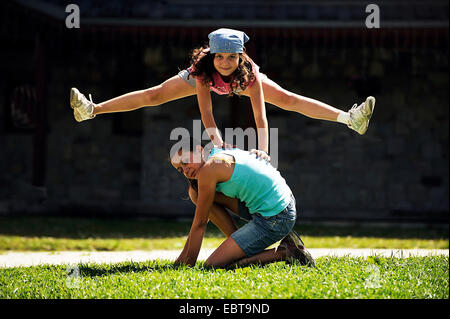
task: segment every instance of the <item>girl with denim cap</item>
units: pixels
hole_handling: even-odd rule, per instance
[[[189,195],[196,208],[191,228],[183,249],[175,264],[195,265],[201,246],[207,223],[211,221],[228,237],[211,255],[205,262],[205,266],[222,267],[245,266],[251,264],[264,264],[277,261],[297,262],[303,265],[315,266],[314,260],[293,228],[297,218],[296,201],[288,185],[277,169],[264,160],[257,159],[256,155],[236,148],[230,149],[213,148],[209,153],[202,147],[200,142],[192,138],[186,138],[175,144],[170,151],[170,163],[190,181]],[[226,209],[249,222],[238,230]],[[281,240],[280,245],[275,249],[265,249]]]
[[[361,105],[354,104],[349,111],[345,112],[319,101],[287,91],[271,80],[264,74],[259,72],[259,68],[245,52],[244,44],[250,39],[243,31],[221,28],[209,34],[209,45],[193,50],[191,57],[191,66],[177,75],[152,88],[131,92],[101,103],[96,104],[89,100],[75,88],[71,88],[70,99],[71,106],[74,110],[74,117],[79,122],[93,118],[98,114],[129,111],[148,106],[156,106],[174,100],[193,95],[197,95],[202,121],[214,145],[223,146],[224,142],[217,128],[212,111],[211,91],[221,95],[231,95],[235,94],[248,96],[250,99],[258,132],[258,150],[253,150],[257,155],[269,160],[268,151],[268,125],[264,103],[267,102],[289,111],[294,111],[312,118],[338,122],[345,124],[362,135],[366,132],[375,104],[374,97],[368,97]]]

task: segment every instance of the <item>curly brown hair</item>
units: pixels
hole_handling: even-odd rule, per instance
[[[209,50],[209,46],[205,44],[205,46],[194,49],[191,54],[191,60],[190,62],[193,68],[189,75],[190,76],[201,76],[203,84],[209,86],[210,84],[214,86],[213,74],[216,70],[213,62],[215,54],[211,54]],[[236,89],[240,87],[241,91],[246,89],[250,82],[254,80],[256,76],[252,66],[252,60],[245,52],[245,47],[244,52],[239,54],[239,63],[237,69],[233,72],[230,83],[230,90],[229,97],[236,93]]]

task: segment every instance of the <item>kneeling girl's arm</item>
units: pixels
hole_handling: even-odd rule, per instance
[[[199,173],[198,182],[198,195],[197,204],[193,221],[183,252],[185,252],[184,256],[181,255],[177,262],[185,264],[190,266],[194,266],[197,260],[208,221],[210,210],[213,204],[216,190],[217,176],[213,169],[206,164]]]

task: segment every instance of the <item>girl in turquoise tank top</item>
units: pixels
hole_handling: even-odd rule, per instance
[[[297,262],[307,265],[314,265],[314,260],[305,248],[299,236],[293,230],[297,215],[295,198],[286,182],[277,169],[264,160],[249,152],[238,149],[224,149],[214,148],[207,156],[199,142],[191,138],[179,142],[172,147],[170,156],[171,164],[190,181],[189,195],[196,208],[192,225],[183,250],[177,259],[176,264],[194,265],[198,257],[207,223],[211,221],[228,237],[211,255],[205,262],[205,266],[225,267],[258,263],[263,264],[276,261]],[[238,229],[231,216],[227,213],[226,209],[241,217],[246,217],[250,222]],[[275,249],[265,249],[281,240],[280,245]]]

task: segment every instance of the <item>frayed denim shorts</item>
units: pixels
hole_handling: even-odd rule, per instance
[[[179,76],[189,84],[193,87],[195,88],[196,86],[196,79],[192,76],[188,76],[190,75],[190,71],[189,73],[188,69],[184,69],[179,72],[178,75]]]
[[[296,207],[296,201],[293,195],[291,195],[291,199],[287,207],[282,211],[276,215],[269,217],[265,217],[257,213],[251,214],[249,213],[248,209],[243,202],[239,201],[238,212],[240,218],[249,222],[230,235],[245,253],[247,257],[253,256],[263,251],[264,249],[282,239],[290,232],[295,224],[297,216]]]

